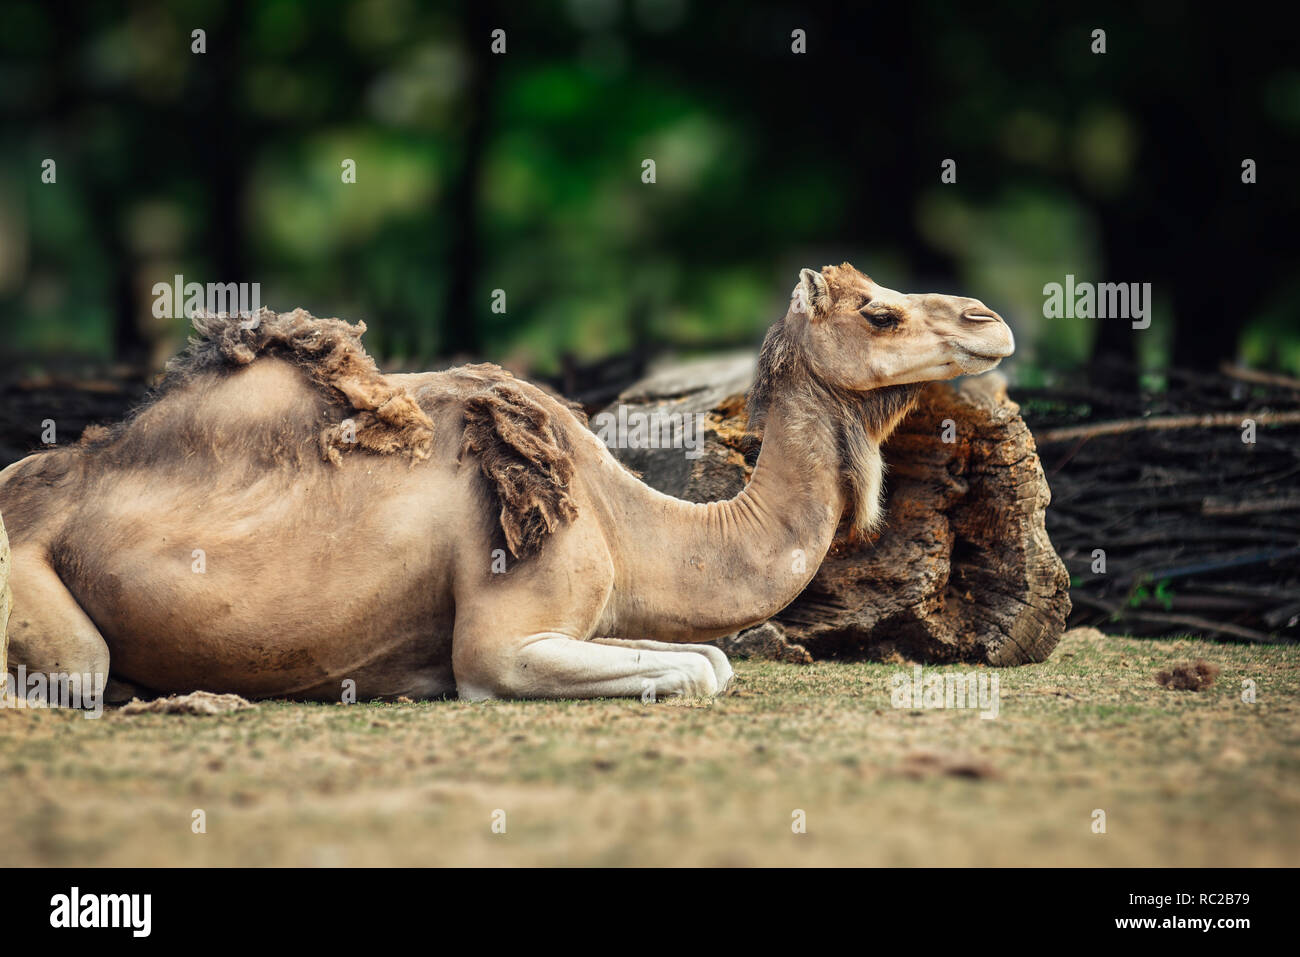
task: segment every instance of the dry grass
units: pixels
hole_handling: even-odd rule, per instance
[[[737,693],[713,703],[565,702],[432,703],[338,706],[273,703],[219,717],[108,713],[99,721],[59,711],[0,711],[0,790],[6,810],[0,834],[9,864],[200,865],[426,864],[1283,865],[1300,863],[1300,650],[1074,636],[1044,665],[1002,671],[1000,717],[982,721],[974,711],[895,711],[888,696],[894,665],[739,663]],[[1168,690],[1155,681],[1157,671],[1202,658],[1223,668],[1216,683],[1200,692]],[[207,834],[191,833],[192,810],[206,811]],[[793,810],[807,812],[807,834],[791,833]],[[1107,834],[1092,833],[1093,809],[1107,814]],[[1257,683],[1257,703],[1240,700],[1246,678]],[[491,832],[496,809],[506,812],[506,834]]]

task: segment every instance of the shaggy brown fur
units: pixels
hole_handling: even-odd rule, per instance
[[[829,265],[822,268],[821,273],[827,284],[831,301],[838,299],[844,289],[852,287],[854,277],[858,277],[872,281],[871,277],[859,271],[848,262],[843,262],[838,266]]]
[[[873,450],[883,442],[915,403],[923,383],[889,386],[865,392],[847,392],[821,380],[811,369],[796,336],[807,319],[790,314],[774,325],[768,332],[761,347],[755,381],[747,397],[747,409],[750,427],[760,432],[775,395],[786,396],[806,412],[804,428],[814,428],[826,422],[835,435],[855,530],[869,532],[871,507],[875,494],[872,465]]]
[[[433,423],[406,390],[389,384],[360,343],[367,326],[332,318],[315,318],[301,308],[281,315],[264,307],[252,316],[195,315],[193,323],[198,336],[191,339],[187,351],[169,363],[160,394],[210,370],[248,365],[261,356],[276,356],[298,364],[313,382],[342,397],[355,412],[350,428],[344,422],[322,430],[318,441],[323,458],[340,465],[342,453],[356,447],[381,454],[403,453],[415,460],[427,459],[432,451]]]
[[[1219,666],[1199,658],[1195,663],[1183,663],[1175,666],[1172,670],[1159,672],[1156,676],[1157,683],[1171,690],[1185,690],[1198,691],[1212,686],[1221,670]]]
[[[523,557],[537,553],[545,539],[562,521],[571,521],[578,513],[569,489],[576,465],[564,431],[550,410],[526,393],[525,388],[502,370],[492,365],[477,365],[458,370],[480,379],[481,387],[464,400],[465,425],[458,457],[475,456],[498,513],[505,544],[514,557]]]

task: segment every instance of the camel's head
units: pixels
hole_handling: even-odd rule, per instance
[[[1014,336],[1001,317],[978,300],[937,294],[904,294],[881,286],[847,263],[817,270],[803,269],[793,293],[790,312],[807,320],[801,333],[803,351],[813,371],[827,383],[847,391],[859,392],[897,385],[945,379],[988,371],[1014,351]]]

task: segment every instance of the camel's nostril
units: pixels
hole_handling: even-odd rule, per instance
[[[981,312],[977,311],[964,314],[963,318],[969,321],[978,322],[1000,322],[1001,320],[998,315],[989,311]]]

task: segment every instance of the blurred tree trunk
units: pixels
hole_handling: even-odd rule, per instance
[[[245,192],[250,151],[243,149],[222,149],[221,144],[248,143],[240,101],[242,77],[242,40],[247,21],[245,0],[229,0],[223,6],[223,15],[208,34],[207,58],[211,66],[198,110],[194,117],[195,124],[212,130],[212,136],[194,136],[194,159],[205,183],[208,203],[207,258],[215,273],[207,282],[250,282],[243,225]]]
[[[875,32],[891,41],[873,45],[871,59],[876,82],[867,87],[888,87],[891,93],[872,102],[871,121],[851,125],[856,140],[853,155],[869,161],[875,168],[865,170],[846,221],[851,224],[889,224],[889,239],[900,248],[915,282],[954,280],[957,274],[956,262],[947,251],[937,248],[920,233],[917,220],[919,200],[938,179],[941,162],[946,155],[931,132],[935,127],[916,105],[938,101],[931,77],[933,71],[923,54],[930,47],[924,15],[908,4],[884,5],[874,12]],[[843,64],[859,57],[859,37],[838,35],[828,39],[836,51],[817,61],[823,73],[819,89],[828,90],[842,86]]]
[[[1169,363],[1177,367],[1209,371],[1234,354],[1249,310],[1240,296],[1227,301],[1228,276],[1246,276],[1250,271],[1224,270],[1228,263],[1250,255],[1250,236],[1228,236],[1224,197],[1236,182],[1227,156],[1230,115],[1228,83],[1242,71],[1227,68],[1224,54],[1238,45],[1226,41],[1227,24],[1194,18],[1180,24],[1180,43],[1203,68],[1192,74],[1161,78],[1179,84],[1197,109],[1173,108],[1161,91],[1166,83],[1135,82],[1128,92],[1140,146],[1129,187],[1100,207],[1106,282],[1151,282],[1154,304],[1171,324]],[[1128,322],[1101,319],[1090,365],[1098,374],[1119,367],[1137,368],[1139,336],[1153,336],[1155,327],[1135,331]]]
[[[52,32],[54,44],[49,83],[53,94],[49,119],[61,143],[72,147],[57,159],[61,177],[72,177],[78,165],[83,178],[86,201],[95,235],[100,242],[110,278],[107,292],[113,354],[120,362],[137,363],[147,354],[147,345],[137,313],[143,305],[138,301],[134,281],[135,261],[123,230],[124,210],[128,204],[121,183],[115,181],[102,157],[91,156],[81,147],[75,106],[80,94],[72,86],[85,72],[78,58],[78,48],[92,32],[85,5],[65,0],[57,0],[53,5],[53,19],[57,26]]]
[[[1251,157],[1262,160],[1270,127],[1241,107],[1260,97],[1255,85],[1271,45],[1279,42],[1272,25],[1257,17],[1216,18],[1212,38],[1217,56],[1207,58],[1202,74],[1212,91],[1199,111],[1186,115],[1193,148],[1185,158],[1187,174],[1201,178],[1196,231],[1189,231],[1187,256],[1173,265],[1184,280],[1173,293],[1177,313],[1172,352],[1173,365],[1203,371],[1214,370],[1225,360],[1235,360],[1246,323],[1294,264],[1279,265],[1280,244],[1267,238],[1278,226],[1259,222],[1277,214],[1284,204],[1270,205],[1267,190],[1241,183],[1241,160]]]
[[[1101,210],[1100,220],[1103,274],[1114,281],[1137,281],[1137,276],[1150,275],[1152,267],[1142,248],[1139,225],[1131,214],[1125,197],[1121,202],[1105,204]],[[1108,319],[1096,321],[1096,331],[1089,363],[1089,374],[1096,385],[1135,390],[1138,384],[1138,359],[1136,333],[1130,322]]]
[[[478,280],[482,265],[479,208],[482,173],[489,138],[497,72],[496,57],[490,50],[490,31],[499,25],[494,20],[495,5],[484,0],[467,0],[462,7],[462,27],[470,64],[465,102],[466,107],[464,145],[460,165],[450,188],[450,216],[453,226],[448,264],[448,286],[439,328],[439,350],[446,355],[477,355],[481,353],[480,316],[487,304],[478,300]]]
[[[897,148],[884,150],[888,170],[884,182],[900,183],[913,182],[913,189],[876,191],[878,196],[893,197],[899,201],[897,236],[917,280],[957,280],[958,268],[955,258],[946,250],[938,248],[921,234],[918,223],[920,199],[937,180],[940,164],[945,157],[935,124],[915,104],[939,103],[941,97],[934,83],[935,72],[918,50],[934,56],[931,25],[925,13],[912,3],[883,6],[879,14],[898,18],[896,39],[876,48],[892,57],[891,72],[901,77],[912,96],[885,96],[878,105],[886,106],[897,134]],[[894,35],[892,28],[887,27],[884,35]]]
[[[1249,274],[1227,272],[1213,223],[1222,222],[1217,215],[1211,222],[1202,222],[1192,236],[1179,272],[1169,274],[1181,278],[1170,291],[1175,318],[1170,362],[1175,367],[1199,371],[1214,371],[1226,359],[1235,358],[1248,307],[1240,297],[1229,302],[1225,294],[1225,281],[1228,276]]]
[[[1176,367],[1205,371],[1216,369],[1223,359],[1233,357],[1246,316],[1240,300],[1229,303],[1226,293],[1235,274],[1224,272],[1224,254],[1228,245],[1250,241],[1245,237],[1224,236],[1224,208],[1226,192],[1233,187],[1232,173],[1225,161],[1228,110],[1224,85],[1229,81],[1221,55],[1204,64],[1201,81],[1210,88],[1196,111],[1162,109],[1150,111],[1151,136],[1159,143],[1161,175],[1170,179],[1169,194],[1177,199],[1165,213],[1171,242],[1165,248],[1166,293],[1175,312],[1170,361]],[[1202,35],[1200,49],[1221,49]]]

